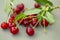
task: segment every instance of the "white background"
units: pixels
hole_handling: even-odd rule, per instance
[[[19,26],[19,34],[15,35],[12,35],[9,31],[9,29],[5,30],[2,30],[0,27],[0,40],[60,40],[60,9],[59,9],[52,11],[52,12],[55,18],[56,22],[52,25],[50,25],[46,28],[47,32],[48,33],[44,33],[43,30],[43,28],[39,26],[40,27],[35,28],[35,35],[30,37],[30,36],[27,35],[25,31],[26,28],[21,26]],[[6,20],[7,16],[7,15],[4,11],[4,5],[3,7],[4,3],[3,0],[0,0],[0,23]],[[25,4],[25,7],[29,8],[33,8],[35,6],[33,6],[35,2],[33,1],[35,0],[19,0],[21,1],[20,2]],[[60,6],[60,0],[49,0],[53,2],[54,6]],[[17,0],[15,0],[14,4],[17,4],[19,1]],[[8,2],[9,4],[9,0],[7,0]]]

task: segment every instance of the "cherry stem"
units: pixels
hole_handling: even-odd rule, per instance
[[[58,7],[52,7],[52,9],[60,9],[60,6],[56,6]]]
[[[25,17],[25,20],[27,18],[38,17],[36,16],[28,16],[30,17]]]
[[[34,25],[33,29],[35,29],[37,25],[39,22],[39,21]]]
[[[46,32],[45,21],[43,18],[44,29],[44,32]]]

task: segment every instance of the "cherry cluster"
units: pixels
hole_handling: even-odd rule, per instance
[[[34,30],[35,25],[37,27],[39,25],[43,26],[44,28],[44,26],[47,27],[49,23],[46,19],[44,19],[40,22],[38,22],[38,18],[34,16],[37,16],[37,14],[30,14],[32,15],[27,15],[27,17],[25,18],[19,18],[21,19],[17,20],[18,24],[24,25],[26,28],[26,33],[30,36],[34,35],[35,31]],[[3,22],[1,23],[1,27],[2,29],[6,29],[9,28],[11,33],[13,34],[17,34],[19,31],[19,27],[18,29],[16,22],[15,24],[14,20],[17,14],[18,16],[20,12],[24,12],[24,4],[22,3],[20,4],[19,4],[14,8],[12,14],[11,12],[10,17],[8,21],[9,22]],[[34,6],[35,8],[39,8],[41,5],[37,3],[35,3]]]

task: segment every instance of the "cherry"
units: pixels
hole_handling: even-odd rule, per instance
[[[9,28],[14,27],[16,27],[16,24],[14,23],[7,23],[9,24]]]
[[[47,27],[49,23],[46,19],[43,19],[41,22],[41,24],[44,28],[44,26]]]
[[[27,27],[26,29],[26,33],[30,36],[34,35],[34,29],[31,27]]]
[[[29,18],[28,20],[27,18],[23,20],[22,24],[25,26],[29,26],[30,25]]]
[[[24,4],[22,3],[20,4],[18,4],[17,7],[18,8],[22,11],[24,8]]]
[[[8,27],[8,23],[4,22],[1,24],[1,28],[3,29],[7,29]]]
[[[21,17],[17,22],[20,24],[22,24],[23,20]]]
[[[34,5],[35,8],[39,8],[40,6],[40,4],[36,3]]]
[[[9,20],[10,23],[13,23],[14,21],[14,17],[10,17]]]
[[[13,13],[19,14],[21,11],[21,9],[20,9],[16,7],[16,8],[13,9]]]
[[[17,14],[16,13],[12,13],[10,16],[11,18],[15,18],[15,17]]]
[[[33,18],[31,22],[31,25],[35,26],[34,25],[38,26],[38,23],[37,25],[35,24],[39,21],[38,20],[37,18]]]
[[[15,35],[16,34],[20,31],[19,30],[17,27],[11,27],[10,30],[11,33]]]

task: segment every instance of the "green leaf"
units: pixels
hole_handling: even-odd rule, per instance
[[[7,9],[6,13],[10,14],[8,13],[10,13],[12,9],[11,10],[12,6],[9,6]]]
[[[35,0],[36,2],[42,5],[46,5],[47,3],[51,6],[53,6],[53,3],[47,0]]]
[[[6,1],[4,4],[4,11],[6,12],[8,7]]]
[[[49,22],[51,24],[55,22],[54,16],[49,12],[46,12],[45,16],[46,15],[45,19],[46,18]]]
[[[7,0],[4,4],[4,11],[8,14],[11,12],[12,8],[12,6],[8,6],[7,2],[8,2]]]
[[[22,13],[20,13],[20,14],[16,16],[14,22],[15,20],[15,22],[21,18],[24,18],[26,15]]]
[[[15,0],[10,0],[12,2]]]
[[[30,9],[32,10],[28,10],[23,13],[27,15],[33,14],[37,14],[42,11],[39,9]]]
[[[36,2],[42,5],[45,5],[47,1],[48,0],[35,0]]]
[[[47,1],[47,3],[51,6],[53,6],[53,3],[51,1]]]

